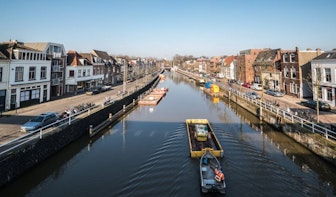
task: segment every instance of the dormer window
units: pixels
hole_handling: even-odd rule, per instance
[[[295,56],[297,55],[293,54],[290,54],[290,62],[295,62]]]
[[[288,54],[283,54],[283,62],[289,62],[289,58]]]

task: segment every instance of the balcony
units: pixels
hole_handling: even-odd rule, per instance
[[[61,81],[61,79],[59,78],[55,78],[57,79],[52,79],[51,81],[51,85],[54,86],[59,85]]]
[[[52,72],[63,72],[63,66],[59,65],[53,65],[52,68]]]
[[[53,58],[61,58],[62,54],[60,53],[53,52],[53,54],[52,52]]]

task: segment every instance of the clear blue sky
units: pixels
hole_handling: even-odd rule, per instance
[[[176,54],[185,55],[201,56],[236,55],[239,51],[252,48],[278,48],[294,50],[297,45],[300,50],[321,48],[324,52],[336,48],[336,0],[214,0],[56,0],[43,1],[35,0],[0,0],[0,42],[14,39],[25,42],[52,42],[64,44],[66,50],[76,50],[80,52],[88,52],[94,49],[105,51],[113,55],[123,55],[147,57],[170,58]]]

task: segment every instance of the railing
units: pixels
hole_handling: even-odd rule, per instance
[[[54,123],[45,126],[33,131],[29,132],[28,134],[21,137],[17,138],[2,145],[0,145],[0,157],[2,157],[10,154],[19,149],[24,145],[37,140],[42,139],[45,135],[49,135],[53,133],[53,132],[57,132],[59,128],[65,127],[72,124],[74,122],[78,120],[84,118],[81,116],[88,116],[93,112],[100,110],[114,103],[115,102],[111,101],[107,105],[103,103],[101,104],[96,104],[93,106],[71,114],[68,117],[61,119]],[[132,93],[136,92],[138,88],[136,88],[124,94],[118,95],[116,99],[122,99]],[[158,84],[159,80],[157,80],[154,84],[155,87]],[[130,103],[126,108],[128,108],[130,105],[134,105],[134,103]],[[124,111],[124,109],[121,109],[118,113]]]
[[[226,87],[221,85],[221,88],[233,93],[242,98],[261,107],[263,111],[264,110],[267,110],[274,113],[278,116],[294,124],[299,124],[301,128],[303,128],[312,132],[313,133],[317,133],[323,136],[327,139],[331,139],[335,141],[336,141],[336,132],[335,132],[330,129],[320,125],[316,122],[310,121],[297,115],[292,112],[289,112],[286,110],[274,105],[267,102],[262,102],[261,100],[253,99],[248,96],[244,93],[238,90]]]

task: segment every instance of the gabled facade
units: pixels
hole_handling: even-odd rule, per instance
[[[80,53],[79,55],[84,59],[88,60],[88,65],[92,65],[92,70],[93,68],[92,75],[92,79],[88,85],[87,83],[85,87],[88,88],[94,87],[99,85],[104,84],[105,70],[105,65],[104,61],[100,58],[91,53]]]
[[[56,97],[61,96],[65,93],[65,70],[67,62],[67,58],[65,49],[63,45],[64,44],[60,44],[48,42],[37,42],[35,43],[24,43],[25,46],[35,49],[42,52],[46,53],[48,61],[49,60],[51,60],[51,85],[50,96],[52,97]]]
[[[96,50],[92,50],[91,53],[101,60],[105,67],[104,72],[104,84],[108,84],[111,85],[116,84],[118,80],[117,80],[119,72],[118,71],[115,59],[111,58],[111,56],[109,56],[107,52],[103,51]]]
[[[237,62],[236,69],[235,80],[237,80],[250,83],[255,82],[255,71],[253,67],[253,64],[259,52],[264,51],[269,49],[248,49],[246,50],[240,51],[238,56],[236,58]]]
[[[91,84],[94,79],[92,75],[93,71],[93,67],[88,59],[87,59],[83,57],[75,51],[68,51],[67,56],[67,62],[68,66],[66,68],[66,86],[67,92],[70,92],[76,94],[79,92],[82,92],[89,88]]]
[[[254,82],[263,84],[263,87],[267,89],[272,89],[276,90],[281,91],[281,78],[281,49],[274,49],[272,50],[267,50],[259,52],[253,64],[254,70],[255,71]]]
[[[236,80],[237,78],[237,74],[236,76],[237,72],[236,71],[237,67],[236,62],[236,57],[234,56],[228,56],[230,57],[226,57],[224,61],[224,66],[222,68],[222,72],[224,76],[224,79],[230,80],[234,79]]]
[[[297,46],[296,49],[292,51],[281,51],[281,61],[282,83],[282,88],[286,93],[288,95],[293,96],[299,98],[305,98],[312,97],[312,92],[311,87],[309,87],[308,81],[312,79],[307,77],[310,76],[311,70],[310,60],[316,57],[322,53],[320,49],[318,49],[315,51],[308,49],[305,51],[300,51]]]
[[[51,60],[48,60],[45,52],[33,49],[26,46],[23,43],[15,41],[8,42],[4,42],[0,44],[0,95],[0,102],[1,110],[10,110],[31,105],[36,104],[50,100],[50,86]]]
[[[312,71],[311,73],[312,79],[313,95],[313,99],[316,100],[324,101],[328,103],[335,108],[336,104],[336,50],[332,50],[334,51],[325,52],[315,58],[311,61],[311,67]]]

